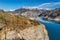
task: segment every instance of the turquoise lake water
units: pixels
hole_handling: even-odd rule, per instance
[[[49,40],[60,40],[60,24],[55,23],[53,22],[49,22],[42,19],[38,17],[37,16],[37,20],[41,23],[45,25],[48,32]]]

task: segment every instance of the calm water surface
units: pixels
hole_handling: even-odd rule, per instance
[[[60,24],[55,23],[53,22],[49,22],[42,19],[38,17],[37,16],[37,20],[41,23],[45,25],[48,32],[49,38],[51,40],[60,40]]]

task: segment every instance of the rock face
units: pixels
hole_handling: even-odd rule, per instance
[[[36,20],[32,20],[19,16],[18,16],[11,14],[7,14],[3,12],[0,12],[0,40],[49,40],[48,34],[46,30],[44,25],[40,23]]]
[[[27,28],[23,30],[18,29],[16,30],[7,31],[7,32],[3,30],[4,31],[1,31],[0,35],[1,35],[0,39],[1,38],[0,40],[49,40],[48,37],[46,29],[45,30],[44,26],[40,25],[38,26],[34,26]],[[6,33],[5,34],[5,32],[6,32]]]

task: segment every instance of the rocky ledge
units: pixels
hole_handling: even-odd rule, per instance
[[[0,40],[49,40],[48,34],[46,29],[44,25],[40,23],[36,20],[33,20],[29,19],[19,16],[14,15],[12,14],[8,14],[4,12],[0,12]]]

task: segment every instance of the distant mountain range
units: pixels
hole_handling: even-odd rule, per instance
[[[34,12],[40,12],[46,10],[44,9],[36,9],[38,8],[34,9],[33,9],[21,8],[22,9],[17,9],[13,11],[8,11],[9,13],[13,13],[19,15],[20,13],[20,15],[25,12],[29,11]]]
[[[6,12],[11,13],[17,15],[26,17],[31,18],[41,17],[42,18],[45,20],[58,22],[60,23],[60,8],[57,8],[53,10],[42,9],[36,8],[29,8],[31,9],[27,8],[19,8],[21,9],[17,9],[13,11],[8,11]]]
[[[41,17],[46,20],[51,21],[59,22],[60,24],[60,8],[59,8],[52,10],[48,10],[44,12],[43,12],[38,16]]]

